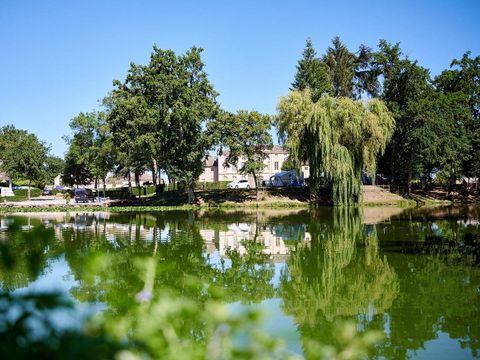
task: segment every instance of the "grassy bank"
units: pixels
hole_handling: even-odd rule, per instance
[[[73,204],[44,206],[40,204],[35,206],[21,206],[21,202],[5,206],[0,205],[0,213],[27,212],[86,212],[95,211],[118,212],[150,212],[180,210],[219,209],[274,209],[307,208],[325,205],[321,203],[311,203],[308,189],[302,188],[284,188],[282,189],[266,189],[259,191],[258,200],[255,190],[232,190],[220,189],[196,191],[197,203],[192,205],[188,204],[186,194],[181,191],[167,191],[158,196],[151,196],[126,200],[118,200],[106,205],[95,205]],[[383,207],[387,206],[403,208],[424,205],[413,199],[407,199],[391,193],[382,194],[377,191],[366,191],[363,202],[358,206],[365,207]],[[445,202],[428,200],[428,204],[445,204]]]

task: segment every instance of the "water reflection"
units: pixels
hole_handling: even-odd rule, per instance
[[[45,279],[59,261],[66,261],[73,281],[69,289],[70,295],[79,301],[104,304],[109,312],[126,312],[144,285],[138,275],[138,263],[150,256],[156,257],[160,264],[155,275],[155,288],[174,288],[178,293],[202,302],[214,297],[232,303],[255,304],[276,298],[285,317],[291,317],[300,336],[301,346],[306,356],[315,357],[308,345],[311,338],[336,347],[338,342],[333,330],[339,320],[354,320],[359,331],[378,330],[384,334],[385,342],[372,353],[373,357],[400,358],[433,354],[442,347],[457,357],[478,357],[480,333],[480,242],[479,207],[457,208],[448,207],[391,212],[391,217],[381,216],[382,212],[344,208],[312,211],[240,212],[221,213],[203,212],[134,213],[123,214],[93,213],[50,213],[0,216],[0,250],[2,258],[0,273],[0,287],[9,291],[26,287],[40,277]]]

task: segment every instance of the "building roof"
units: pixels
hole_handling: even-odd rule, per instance
[[[274,146],[270,149],[265,151],[266,153],[277,154],[288,154],[288,150],[286,150],[283,146],[279,145],[272,145]]]

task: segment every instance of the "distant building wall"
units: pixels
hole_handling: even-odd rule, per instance
[[[225,152],[215,160],[209,156],[204,164],[204,171],[200,176],[199,181],[203,181],[207,182],[214,181],[232,181],[244,179],[248,179],[251,186],[254,186],[253,177],[241,174],[239,170],[244,166],[245,160],[244,158],[240,157],[237,163],[232,165],[226,165],[225,162],[229,152]],[[265,168],[257,174],[259,182],[266,181],[266,182],[275,174],[281,171],[283,164],[287,160],[289,155],[287,150],[280,146],[276,145],[271,149],[266,151],[267,156],[264,160]],[[302,169],[305,178],[309,178],[309,165],[303,164]]]

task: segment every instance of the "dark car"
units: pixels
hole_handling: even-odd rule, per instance
[[[80,188],[78,188],[74,190],[74,198],[75,202],[84,202],[84,203],[88,202],[93,198],[92,196],[92,192],[88,189]]]

